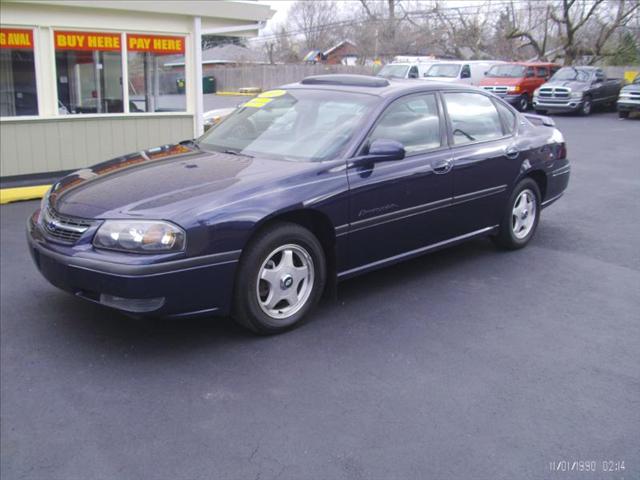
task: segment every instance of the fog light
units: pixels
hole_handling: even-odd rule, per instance
[[[99,302],[104,305],[121,310],[136,313],[150,312],[158,309],[163,306],[165,299],[164,297],[151,298],[145,299],[135,299],[127,298],[105,294],[100,294],[100,298]]]

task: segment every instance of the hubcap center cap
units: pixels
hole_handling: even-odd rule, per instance
[[[280,281],[280,285],[282,290],[285,290],[289,288],[293,285],[293,278],[291,275],[287,274],[282,277]]]

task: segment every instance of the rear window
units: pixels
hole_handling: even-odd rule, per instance
[[[481,94],[473,93],[444,93],[444,97],[451,124],[454,144],[458,145],[501,138],[503,134],[502,123],[498,112],[491,99]]]

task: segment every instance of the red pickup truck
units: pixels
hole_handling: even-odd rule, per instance
[[[527,63],[516,62],[512,63],[505,63],[494,65],[487,71],[484,79],[480,82],[479,87],[491,92],[507,101],[521,111],[525,111],[531,104],[534,91],[548,80],[561,66],[551,63]]]

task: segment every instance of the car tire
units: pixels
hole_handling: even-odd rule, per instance
[[[265,335],[277,334],[298,326],[316,304],[322,295],[326,279],[326,261],[322,246],[313,233],[297,224],[281,222],[268,227],[258,233],[246,246],[239,264],[235,283],[232,316],[241,325],[258,334]]]
[[[529,99],[528,95],[525,93],[520,96],[516,105],[516,109],[521,112],[525,112],[528,109],[529,105]]]
[[[516,185],[511,194],[505,211],[499,227],[498,233],[492,237],[495,244],[504,249],[513,250],[525,247],[534,235],[539,221],[540,214],[541,196],[539,188],[536,182],[531,178],[525,178]]]
[[[586,96],[583,101],[581,107],[580,105],[579,114],[582,116],[589,116],[592,112],[593,107],[592,100],[590,96]]]
[[[618,114],[619,118],[628,118],[629,116],[629,111],[618,111]]]

